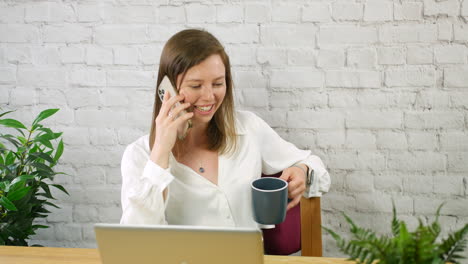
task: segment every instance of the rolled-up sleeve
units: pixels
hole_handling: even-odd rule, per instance
[[[122,224],[167,224],[165,217],[165,210],[166,204],[163,197],[163,192],[174,178],[171,174],[169,169],[163,169],[149,159],[149,154],[140,146],[134,143],[128,146],[124,153],[121,164],[122,181],[121,200],[123,213],[120,222]]]
[[[308,198],[311,197],[320,197],[324,193],[328,192],[330,187],[331,183],[330,175],[326,169],[324,164],[321,159],[321,158],[315,155],[311,155],[309,150],[309,155],[304,159],[297,163],[302,163],[306,164],[309,168],[313,170],[311,182],[310,187],[309,185],[304,194],[304,197]]]
[[[313,170],[313,176],[310,184],[304,194],[305,197],[315,197],[320,196],[324,193],[328,192],[331,182],[330,176],[325,166],[320,157],[311,154],[311,150],[300,150],[293,144],[284,140],[264,121],[252,113],[250,113],[250,121],[254,127],[257,139],[259,143],[262,157],[262,173],[269,175],[277,173],[295,164],[302,163],[306,164],[309,168]]]

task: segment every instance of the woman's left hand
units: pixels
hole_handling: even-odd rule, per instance
[[[305,169],[304,170],[295,166],[287,168],[288,169],[283,170],[282,174],[280,178],[288,182],[288,198],[292,200],[288,203],[287,210],[291,209],[299,203],[302,196],[306,188],[306,176],[304,172],[308,170],[305,164],[298,164]]]

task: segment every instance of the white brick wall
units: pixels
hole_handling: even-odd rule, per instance
[[[402,3],[395,3],[394,6],[394,19],[398,21],[405,20],[409,21],[414,20],[421,20],[422,18],[422,11],[423,3],[417,2],[404,2]]]
[[[32,241],[50,246],[95,247],[92,224],[96,222],[118,222],[120,215],[120,161],[125,146],[149,131],[156,72],[162,47],[168,38],[181,29],[193,27],[204,28],[215,34],[226,47],[231,57],[238,106],[258,113],[283,136],[300,147],[309,148],[322,157],[330,172],[333,184],[329,194],[322,198],[323,224],[345,233],[344,222],[338,211],[344,211],[366,227],[388,230],[392,198],[403,218],[413,227],[418,223],[414,217],[431,216],[442,201],[447,201],[441,217],[445,232],[468,222],[468,0],[362,1],[195,1],[42,1],[25,0],[0,2],[0,102],[2,110],[18,110],[11,115],[27,123],[32,121],[33,115],[46,108],[59,107],[61,111],[46,123],[64,133],[65,151],[60,168],[70,175],[56,178],[72,193],[70,197],[56,192],[62,209],[53,211],[47,222],[52,228],[40,231]],[[341,256],[331,238],[324,233],[325,256]]]

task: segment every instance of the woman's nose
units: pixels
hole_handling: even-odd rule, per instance
[[[213,100],[214,98],[214,93],[213,88],[210,84],[210,86],[206,86],[202,91],[202,99],[209,101]]]

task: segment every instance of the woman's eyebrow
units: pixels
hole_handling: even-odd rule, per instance
[[[188,80],[184,80],[184,82],[202,82],[205,80],[199,79],[186,79]],[[214,79],[215,81],[220,79],[224,79],[226,77],[223,75],[221,76],[220,76]]]
[[[184,82],[201,82],[204,80],[198,79],[186,79],[188,80],[184,80]]]

